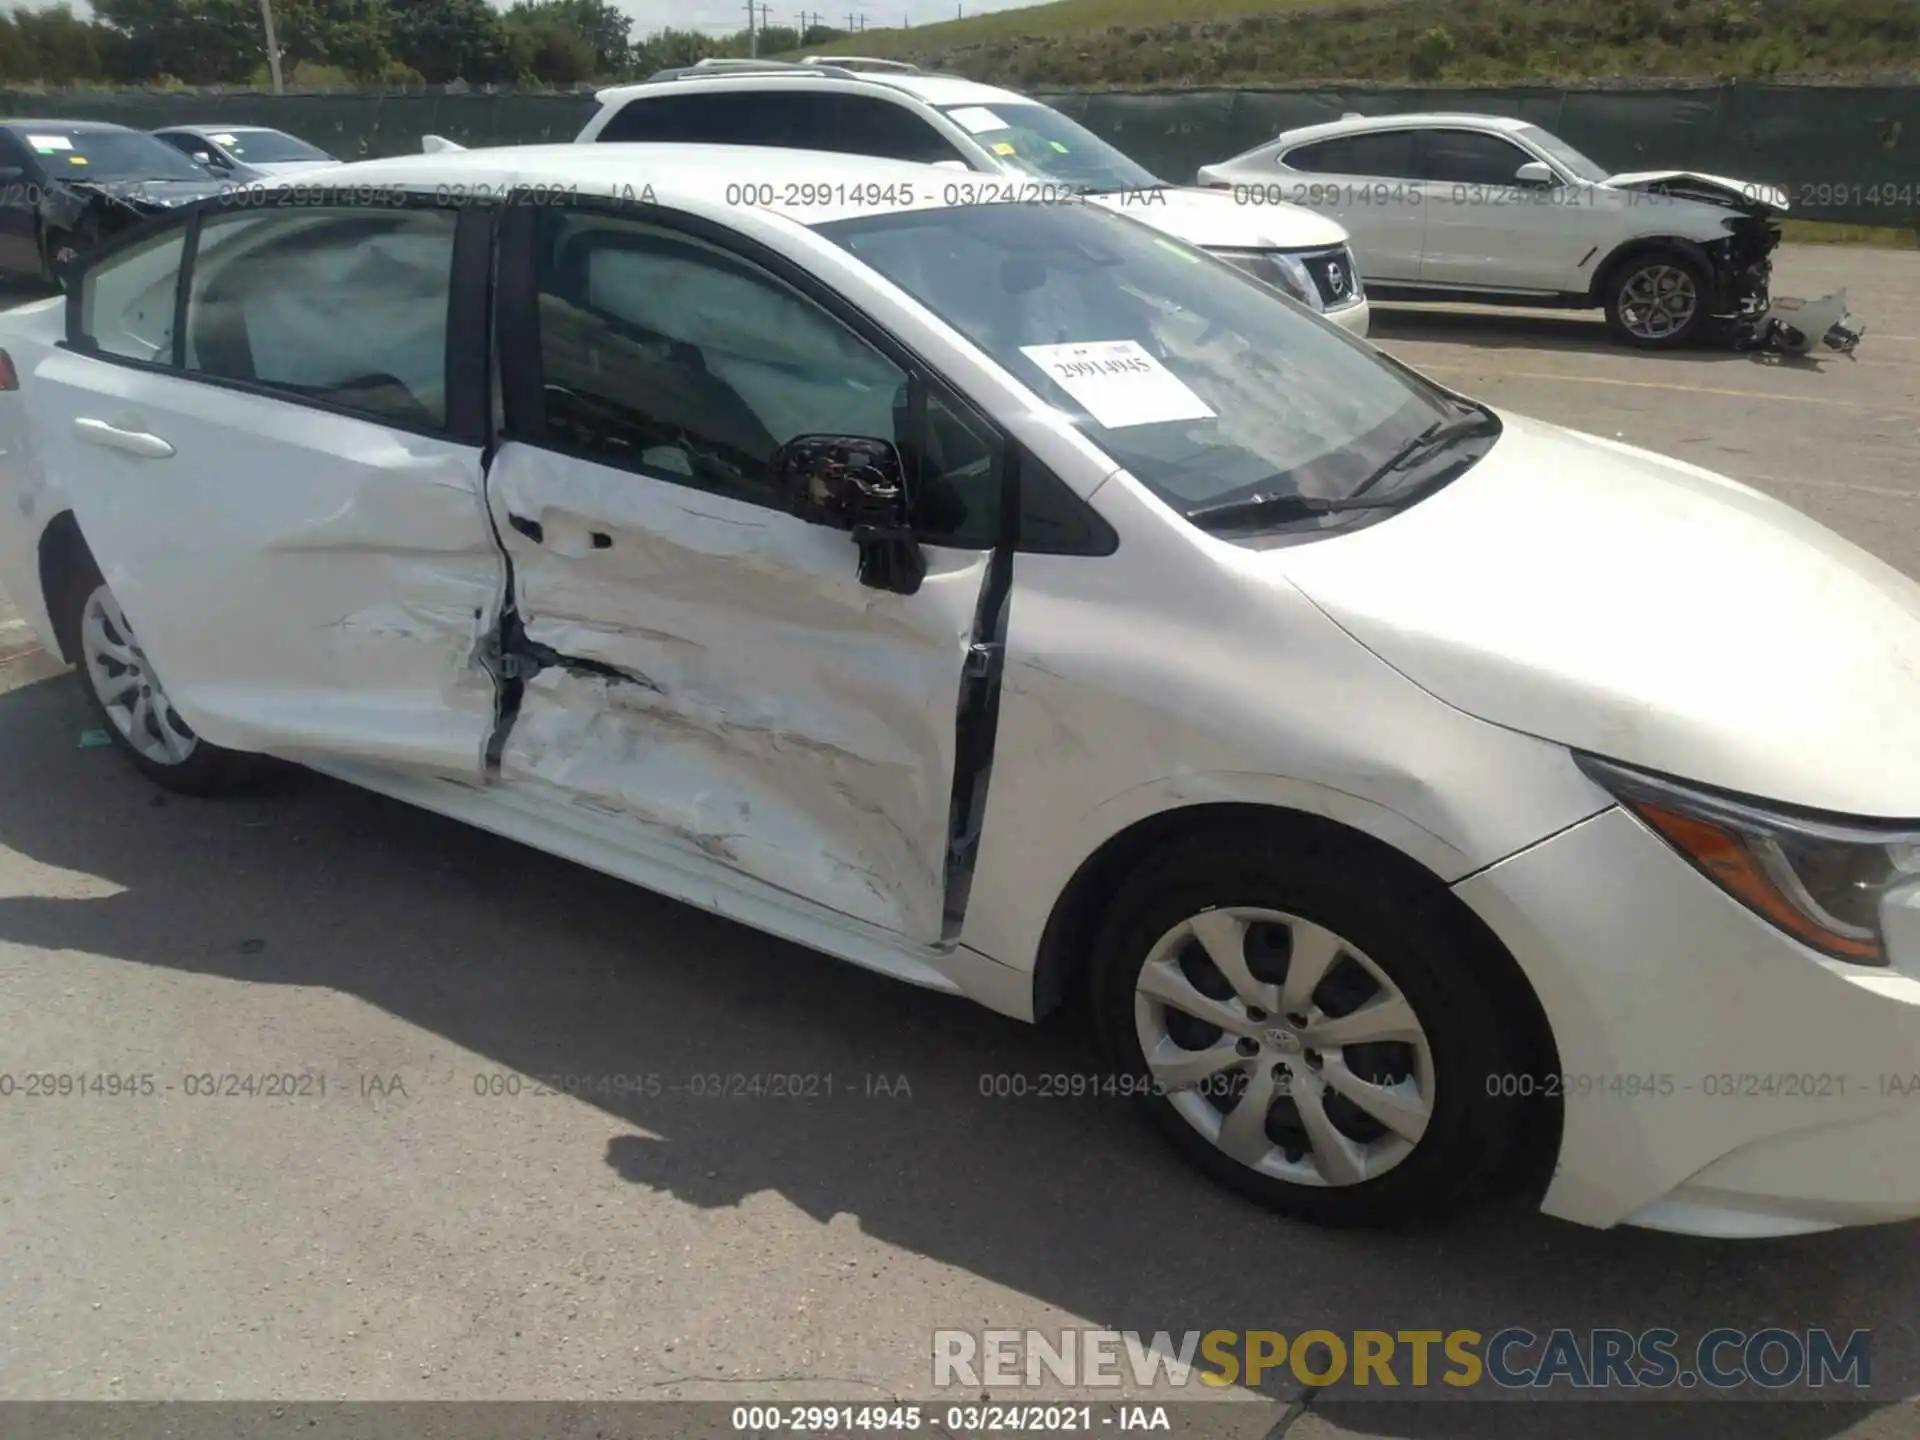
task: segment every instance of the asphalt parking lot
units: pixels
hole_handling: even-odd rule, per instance
[[[1508,1206],[1427,1236],[1355,1236],[1289,1227],[1208,1186],[1113,1103],[984,1098],[982,1077],[1076,1067],[1076,1042],[878,978],[473,830],[304,774],[237,801],[203,804],[160,795],[106,749],[84,745],[80,698],[0,615],[0,1072],[154,1076],[153,1093],[0,1098],[0,1399],[931,1398],[930,1333],[937,1328],[1304,1329],[1871,1327],[1876,1403],[1553,1407],[1340,1401],[1274,1385],[1268,1417],[1290,1437],[1580,1435],[1866,1437],[1920,1435],[1920,1416],[1894,1400],[1920,1394],[1920,1224],[1746,1246],[1574,1229]],[[1920,574],[1920,254],[1801,246],[1782,253],[1777,289],[1810,297],[1845,284],[1869,332],[1858,358],[1795,363],[1703,351],[1661,358],[1612,348],[1592,317],[1380,308],[1375,340],[1451,385],[1509,408],[1694,460],[1779,495],[1910,573]],[[733,1072],[832,1077],[831,1099],[709,1098],[688,1081]],[[537,1077],[653,1075],[682,1083],[678,1093],[543,1094]],[[325,1093],[194,1095],[202,1075],[324,1076]]]

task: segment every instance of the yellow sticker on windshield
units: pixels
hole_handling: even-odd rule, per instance
[[[89,162],[86,156],[78,154],[72,154],[68,158],[70,164],[75,165],[86,166]]]
[[[1003,142],[994,142],[991,148],[997,154],[1004,156],[1013,156],[1017,155],[1016,149],[1011,143]]]
[[[1057,140],[1049,141],[1049,143],[1052,149],[1059,153],[1064,154],[1070,153],[1068,147]]]
[[[1168,252],[1190,263],[1198,263],[1202,256],[1196,251],[1163,236],[1154,236],[1154,242]]]

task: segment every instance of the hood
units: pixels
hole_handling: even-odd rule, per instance
[[[1787,193],[1778,186],[1682,170],[1641,171],[1611,175],[1606,183],[1613,188],[1646,192],[1726,206],[1755,214],[1784,213],[1790,208]]]
[[[103,195],[144,210],[163,210],[220,194],[229,181],[211,176],[203,180],[84,179],[64,176],[61,183],[78,193]]]
[[[1189,244],[1208,249],[1302,249],[1331,247],[1348,243],[1348,232],[1337,222],[1302,207],[1287,204],[1253,205],[1238,203],[1228,191],[1166,186],[1152,189],[1089,197],[1097,204],[1135,218]]]
[[[1267,552],[1267,558],[1362,644],[1436,697],[1487,721],[1641,767],[1759,797],[1858,816],[1920,818],[1920,585],[1789,506],[1697,467],[1535,421],[1505,416],[1508,428],[1480,464],[1426,500],[1352,535]]]

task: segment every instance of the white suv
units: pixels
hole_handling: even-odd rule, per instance
[[[1651,347],[1681,346],[1701,337],[1717,316],[1734,322],[1766,310],[1771,261],[1788,198],[1774,186],[1674,169],[1613,174],[1546,130],[1514,117],[1464,113],[1358,117],[1292,130],[1264,145],[1200,170],[1198,179],[1245,206],[1304,205],[1340,221],[1350,231],[1374,297],[1604,308],[1610,327],[1623,341]]]
[[[996,179],[954,182],[955,199],[964,191],[980,199],[1028,198],[1040,203],[1090,201],[1119,210],[1224,259],[1363,337],[1369,328],[1369,308],[1343,226],[1294,205],[1249,207],[1201,189],[1171,186],[1057,110],[1011,91],[865,58],[817,57],[806,62],[722,61],[659,72],[647,82],[599,91],[600,110],[577,137],[580,142],[638,141],[721,144],[849,153],[939,165]]]

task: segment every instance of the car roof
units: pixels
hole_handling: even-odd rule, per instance
[[[550,186],[587,200],[597,194],[630,201],[649,188],[655,202],[670,206],[677,201],[734,203],[739,185],[768,186],[773,202],[753,208],[774,211],[809,227],[847,217],[896,210],[943,208],[955,172],[928,165],[845,154],[761,147],[613,141],[589,146],[576,143],[478,148],[354,162],[329,169],[326,184],[350,194],[356,187],[389,187],[424,194],[491,195],[523,186]],[[315,183],[281,176],[260,182],[262,189],[307,187]],[[979,197],[986,204],[1000,198],[996,193]],[[823,188],[837,197],[822,202]]]
[[[0,120],[0,127],[12,130],[25,129],[54,129],[79,132],[119,132],[142,133],[117,123],[88,120],[50,119],[25,119],[8,118]]]
[[[710,73],[686,72],[679,78],[612,87],[597,92],[595,98],[604,106],[670,93],[789,90],[802,91],[820,89],[858,92],[880,90],[900,91],[936,106],[1040,103],[1020,93],[957,77],[919,73],[864,72],[837,72],[828,67],[814,70],[796,66],[791,69],[758,71],[717,69]]]
[[[1285,131],[1277,138],[1290,144],[1354,134],[1411,128],[1472,128],[1498,133],[1512,133],[1532,128],[1532,122],[1518,117],[1474,112],[1417,112],[1367,117],[1354,116]]]

